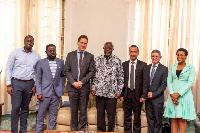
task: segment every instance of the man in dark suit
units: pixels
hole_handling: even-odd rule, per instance
[[[147,99],[145,103],[146,109],[147,118],[148,126],[148,133],[162,133],[162,112],[164,101],[164,90],[166,89],[167,83],[168,68],[163,65],[159,62],[162,57],[161,54],[162,53],[158,50],[153,50],[151,54],[152,64],[148,65],[149,75],[150,73],[150,79],[148,93]]]
[[[50,44],[46,46],[46,50],[47,58],[45,58],[39,61],[38,62],[36,66],[36,89],[37,97],[39,101],[39,108],[37,116],[36,133],[41,133],[42,131],[44,120],[45,115],[49,107],[49,129],[51,130],[55,130],[56,125],[56,121],[58,109],[59,101],[60,103],[60,98],[64,93],[64,87],[66,79],[66,77],[64,71],[64,62],[62,59],[56,58],[56,46],[52,44]]]
[[[90,89],[90,80],[94,75],[95,71],[94,60],[94,56],[90,53],[84,50],[87,48],[88,39],[86,35],[81,35],[78,39],[77,46],[78,44],[78,50],[68,53],[65,64],[65,68],[66,74],[68,80],[67,84],[67,88],[69,96],[71,113],[71,130],[79,130],[84,131],[86,127],[87,121],[87,106],[89,97]],[[78,107],[80,107],[80,111],[79,118],[78,117]]]
[[[122,64],[124,72],[124,87],[121,96],[123,97],[119,98],[123,101],[124,101],[124,132],[127,133],[132,133],[132,132],[136,133],[140,133],[141,131],[141,120],[140,115],[141,117],[141,111],[142,103],[146,100],[147,96],[149,80],[149,75],[146,63],[139,60],[137,58],[139,54],[139,48],[135,45],[133,45],[129,47],[129,50],[130,60],[126,61]],[[132,110],[134,113],[134,118],[133,127],[133,131],[132,128]]]

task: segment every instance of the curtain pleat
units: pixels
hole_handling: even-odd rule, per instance
[[[0,38],[3,48],[0,49],[0,54],[1,60],[0,67],[0,71],[2,71],[0,78],[0,102],[4,102],[3,109],[3,114],[11,114],[11,100],[10,95],[7,94],[7,90],[5,80],[5,68],[9,54],[13,50],[24,46],[24,37],[27,35],[32,35],[34,38],[34,45],[33,49],[40,54],[42,58],[46,58],[46,45],[51,44],[56,45],[57,49],[57,57],[61,58],[61,40],[62,6],[62,0],[8,0],[10,1],[4,0],[0,0],[0,29],[4,32],[0,32]],[[37,99],[35,95],[31,101],[30,106],[35,104]]]
[[[198,98],[200,95],[200,73],[199,69],[200,65],[200,12],[200,0],[137,0],[135,8],[136,8],[135,15],[136,16],[135,21],[134,43],[138,46],[140,50],[139,59],[151,64],[150,54],[152,50],[157,49],[161,51],[162,55],[161,63],[169,68],[172,64],[176,63],[176,50],[181,47],[185,48],[189,51],[189,55],[187,61],[195,66],[196,72],[196,80],[192,89],[194,97],[196,112],[200,112],[200,99]],[[0,64],[0,71],[2,71],[0,78],[0,102],[4,102],[3,111],[3,115],[11,112],[10,96],[7,94],[5,80],[5,66],[9,55],[12,50],[23,46],[24,37],[29,34],[35,37],[35,41],[34,50],[40,53],[42,58],[46,57],[46,45],[51,43],[57,45],[57,57],[61,57],[61,34],[62,26],[61,27],[62,20],[62,0],[8,0],[10,1],[0,0],[0,30],[1,28],[0,37],[1,43],[3,44],[0,50],[1,63]],[[69,5],[65,5],[65,14],[71,11],[71,6],[68,10]],[[71,46],[65,46],[68,44],[65,44],[64,48],[69,48],[65,50],[64,59]],[[65,20],[65,30],[69,30],[67,28],[70,20]],[[31,105],[35,104],[36,98],[35,96],[31,103]],[[70,40],[70,36],[65,34],[65,38]]]

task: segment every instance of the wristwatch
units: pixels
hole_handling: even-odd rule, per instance
[[[10,84],[8,85],[7,86],[7,87],[11,87],[13,85]]]

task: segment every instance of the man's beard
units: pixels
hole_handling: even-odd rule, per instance
[[[49,56],[48,58],[52,60],[53,60],[57,57],[55,56],[51,57],[53,56]]]

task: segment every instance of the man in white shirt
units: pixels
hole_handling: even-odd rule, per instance
[[[141,131],[141,120],[140,115],[141,117],[141,111],[142,103],[146,100],[147,96],[148,87],[149,81],[149,75],[146,63],[139,60],[137,58],[139,54],[139,48],[135,45],[131,45],[129,48],[129,50],[130,60],[126,61],[122,64],[124,72],[124,87],[121,96],[120,100],[124,101],[123,106],[124,104],[124,132],[127,133],[132,133],[132,132],[136,133],[140,133]],[[132,127],[132,112],[134,112],[134,117],[133,126],[133,130]]]

